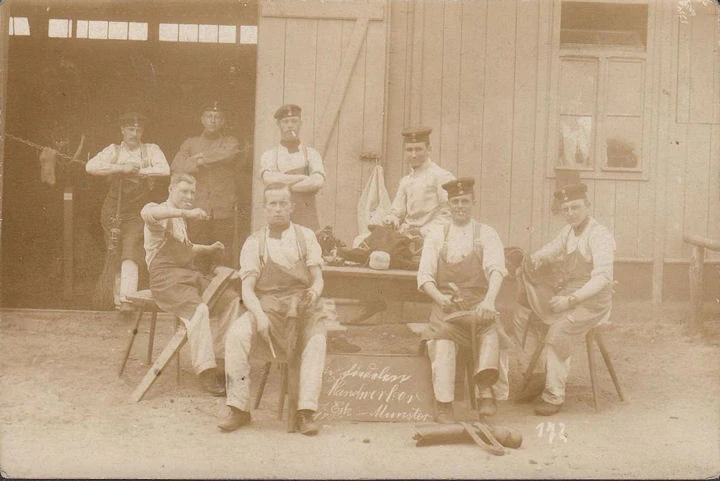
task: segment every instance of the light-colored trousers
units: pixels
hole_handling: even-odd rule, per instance
[[[180,318],[187,330],[188,344],[190,345],[191,359],[194,372],[198,374],[208,369],[217,368],[216,358],[222,358],[224,352],[226,335],[231,321],[240,317],[241,310],[239,299],[235,298],[232,302],[229,302],[217,317],[211,317],[208,307],[205,303],[199,304],[191,319]]]
[[[433,388],[436,400],[440,402],[454,402],[457,347],[455,341],[443,339],[427,340],[427,349],[431,364]],[[507,400],[509,395],[509,382],[508,378],[509,368],[509,354],[507,349],[503,349],[499,351],[498,370],[498,379],[492,386],[479,389],[480,398],[493,398],[497,400]],[[498,345],[497,332],[493,331],[484,335],[475,357],[476,361],[474,368],[474,374],[487,367],[480,354],[485,343]]]
[[[227,332],[225,347],[227,405],[246,411],[250,411],[250,365],[249,360],[253,337],[257,331],[255,317],[248,311],[239,318],[232,322]],[[301,355],[299,377],[298,410],[304,409],[316,411],[321,390],[326,353],[326,337],[322,334],[313,334],[307,340]]]

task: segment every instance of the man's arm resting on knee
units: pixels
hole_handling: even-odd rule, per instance
[[[257,281],[257,276],[251,275],[242,280],[242,295],[243,303],[248,310],[252,313],[256,321],[257,332],[267,340],[269,341],[269,319],[263,310],[260,301],[255,292],[255,288]]]
[[[319,265],[309,266],[309,270],[312,282],[309,290],[312,296],[311,304],[315,302],[322,294],[324,287],[324,281],[321,268]]]

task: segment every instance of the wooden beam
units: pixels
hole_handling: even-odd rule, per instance
[[[715,240],[700,236],[691,234],[683,234],[683,240],[688,243],[692,244],[693,246],[697,246],[709,249],[715,251],[720,251],[720,241]]]
[[[373,3],[309,2],[294,2],[290,3],[284,2],[265,2],[261,4],[261,16],[266,17],[320,19],[353,20],[360,18],[364,18],[371,20],[379,21],[384,19],[384,5]]]
[[[343,100],[348,87],[353,70],[366,35],[369,23],[369,18],[358,18],[355,23],[349,45],[347,49],[343,54],[342,64],[336,78],[322,117],[318,131],[318,136],[316,142],[321,151],[321,155],[325,157],[331,135],[338,117]]]
[[[693,245],[692,250],[691,262],[689,267],[690,297],[692,309],[692,316],[688,327],[691,332],[702,332],[702,315],[703,293],[703,274],[705,251],[705,247],[697,245]]]
[[[4,140],[5,136],[6,112],[7,112],[6,106],[8,70],[8,54],[9,32],[9,17],[7,8],[0,8],[0,239],[2,238],[3,216],[2,205],[4,178],[4,158],[5,144]],[[2,266],[2,250],[0,245],[0,266]],[[2,292],[0,292],[0,301],[2,298]]]

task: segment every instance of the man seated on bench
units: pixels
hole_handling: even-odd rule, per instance
[[[177,315],[186,327],[193,368],[199,376],[205,390],[215,396],[223,396],[225,392],[221,374],[217,368],[216,353],[224,353],[225,334],[230,321],[240,316],[241,310],[238,294],[231,289],[226,290],[219,299],[213,310],[213,320],[208,307],[202,300],[201,295],[212,279],[194,268],[193,259],[201,254],[210,256],[224,251],[224,245],[219,242],[209,245],[195,245],[188,239],[186,220],[205,220],[210,217],[203,209],[193,207],[196,185],[194,177],[188,174],[172,174],[169,188],[169,196],[166,202],[145,204],[140,214],[145,223],[144,232],[146,259],[149,270],[150,289],[154,300],[161,310]]]
[[[299,392],[289,394],[298,396],[296,427],[303,435],[315,435],[319,429],[313,418],[318,405],[326,354],[325,321],[329,307],[320,297],[324,287],[321,267],[322,261],[320,245],[311,229],[290,222],[293,206],[290,189],[285,184],[270,184],[264,190],[264,207],[267,224],[248,238],[243,246],[240,257],[243,302],[249,311],[229,326],[226,343],[226,384],[229,413],[217,426],[224,431],[233,431],[250,422],[250,350],[269,360],[277,357],[288,362],[290,371],[299,370]]]
[[[437,227],[425,239],[417,279],[419,289],[425,292],[433,301],[429,324],[422,336],[431,362],[433,387],[436,401],[436,421],[440,423],[454,422],[452,406],[455,392],[456,355],[460,346],[470,352],[473,362],[473,382],[478,388],[480,397],[479,414],[486,416],[493,415],[497,409],[496,401],[508,399],[508,346],[501,348],[495,300],[499,292],[503,279],[507,275],[503,245],[496,231],[488,225],[475,221],[472,216],[474,178],[461,178],[441,185],[448,193],[452,221],[450,225]],[[447,315],[460,310],[475,311],[468,318],[475,317],[478,330],[476,340],[472,340],[470,324],[451,322]],[[475,396],[475,386],[471,386],[471,396]]]
[[[546,349],[545,376],[534,381],[518,396],[518,400],[531,400],[542,391],[541,402],[534,408],[537,415],[553,415],[560,410],[565,398],[565,384],[569,373],[572,345],[586,335],[588,331],[609,318],[612,301],[612,288],[615,241],[609,230],[590,216],[590,204],[586,196],[587,186],[581,183],[568,185],[554,193],[554,197],[560,204],[560,210],[567,223],[558,236],[532,255],[522,274],[526,294],[518,301],[514,319],[516,337],[524,339],[528,330],[531,308],[549,328],[545,340]],[[526,270],[548,277],[550,288],[541,290],[529,282]]]

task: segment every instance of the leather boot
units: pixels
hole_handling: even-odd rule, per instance
[[[553,415],[557,413],[561,410],[562,404],[552,404],[542,400],[534,409],[535,414],[543,416],[549,416]]]
[[[453,410],[453,406],[452,402],[441,402],[437,401],[436,404],[436,411],[435,422],[442,424],[451,424],[455,422]]]
[[[311,410],[298,410],[296,416],[297,430],[302,434],[308,436],[313,436],[319,433],[319,426],[314,420],[314,416],[315,412]]]
[[[230,432],[250,423],[251,419],[251,416],[249,412],[241,410],[230,405],[230,411],[227,416],[220,421],[217,426],[221,430],[225,432]]]

